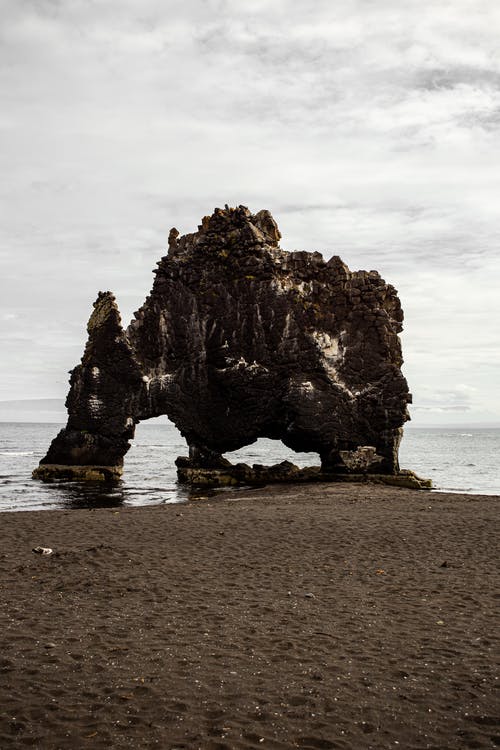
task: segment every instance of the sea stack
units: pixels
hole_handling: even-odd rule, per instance
[[[245,206],[225,207],[204,218],[197,232],[181,236],[175,228],[170,231],[168,254],[159,261],[152,291],[126,331],[122,327],[115,300],[111,292],[99,293],[88,326],[89,338],[80,364],[71,372],[67,426],[57,435],[34,475],[38,477],[115,478],[120,475],[124,457],[138,421],[166,414],[187,441],[190,456],[177,461],[181,481],[198,481],[211,475],[215,482],[252,481],[251,473],[233,466],[222,456],[264,437],[278,439],[294,450],[320,455],[319,478],[373,474],[394,478],[399,476],[398,449],[411,395],[401,370],[402,358],[399,333],[402,329],[403,314],[396,290],[374,271],[351,271],[336,255],[326,262],[319,252],[285,252],[279,245],[281,234],[269,210],[252,214]],[[294,470],[276,467],[280,479],[294,475]],[[267,480],[261,471],[258,481]]]

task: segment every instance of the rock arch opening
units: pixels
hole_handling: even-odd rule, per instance
[[[177,428],[166,415],[144,420],[137,424],[134,436],[130,441],[130,448],[125,458],[123,470],[123,478],[127,480],[130,476],[139,477],[146,482],[149,476],[155,483],[160,480],[163,485],[176,483],[175,461],[176,457],[186,452],[186,442]]]
[[[296,465],[301,468],[316,465],[320,465],[321,461],[318,453],[312,452],[297,452],[288,447],[280,439],[258,438],[255,442],[235,451],[225,453],[223,457],[233,464],[240,463],[245,463],[250,465],[257,464],[268,466],[272,466],[287,461]]]
[[[146,502],[175,502],[178,495],[177,476],[175,462],[176,457],[186,452],[186,442],[174,424],[165,416],[155,418],[145,419],[136,425],[134,437],[130,441],[130,448],[124,460],[122,477],[129,501],[139,504]]]

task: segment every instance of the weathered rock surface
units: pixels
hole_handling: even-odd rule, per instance
[[[280,439],[293,450],[319,453],[322,471],[329,474],[398,474],[398,448],[410,398],[407,383],[401,372],[402,357],[399,336],[404,318],[396,291],[374,271],[351,272],[337,255],[326,262],[319,253],[285,252],[278,245],[281,236],[272,215],[265,210],[253,215],[246,207],[216,209],[211,217],[205,217],[197,232],[180,237],[176,229],[170,232],[168,254],[159,261],[152,292],[125,332],[112,293],[100,293],[88,325],[89,338],[81,363],[72,371],[67,401],[68,423],[51,444],[38,475],[46,477],[60,466],[110,467],[118,475],[137,422],[165,413],[177,426],[189,445],[189,458],[180,462],[180,477],[189,478],[189,469],[227,469],[228,463],[221,454],[246,446],[260,437]]]
[[[284,483],[329,482],[333,481],[356,482],[368,481],[413,489],[429,489],[433,486],[430,480],[418,477],[414,472],[407,470],[402,470],[394,474],[380,474],[363,471],[344,473],[327,471],[318,466],[312,466],[301,468],[288,461],[284,461],[271,466],[254,464],[250,466],[244,463],[230,464],[226,468],[211,469],[191,466],[187,460],[182,458],[177,461],[179,480],[184,483],[191,484],[198,487],[205,487],[216,488],[241,485],[252,486],[260,486],[278,483]]]

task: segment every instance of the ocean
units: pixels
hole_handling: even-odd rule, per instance
[[[62,508],[114,507],[186,502],[197,493],[177,484],[174,460],[177,456],[188,454],[185,442],[173,425],[162,419],[139,424],[132,446],[125,458],[123,478],[116,486],[67,482],[42,483],[31,478],[31,471],[45,454],[50,442],[63,425],[34,423],[0,423],[0,511],[23,511]],[[427,429],[411,427],[406,429],[400,451],[401,468],[410,468],[423,477],[431,478],[436,491],[500,495],[500,429]],[[319,464],[317,454],[296,454],[277,441],[261,439],[256,443],[226,456],[234,462],[272,464],[287,459],[301,466]]]

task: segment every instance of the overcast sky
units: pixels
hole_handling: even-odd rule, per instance
[[[404,371],[414,395],[413,424],[500,422],[500,169],[500,4],[495,0],[393,0],[204,0],[0,0],[1,180],[0,400],[65,397],[69,370],[80,360],[86,336],[85,326],[98,290],[114,290],[126,324],[151,288],[155,263],[164,254],[169,228],[194,232],[201,216],[226,203],[272,210],[283,234],[282,247],[339,254],[352,270],[375,268],[398,289],[405,312]]]

